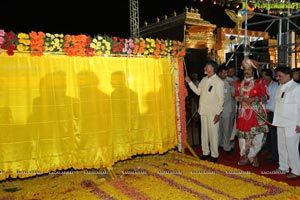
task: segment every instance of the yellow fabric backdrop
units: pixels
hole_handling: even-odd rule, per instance
[[[173,66],[168,58],[159,58],[103,57],[72,57],[60,55],[46,55],[39,57],[33,57],[28,54],[16,54],[12,57],[2,53],[0,58],[0,180],[10,177],[23,177],[32,176],[36,173],[46,173],[56,170],[72,168],[76,169],[110,167],[116,162],[130,157],[137,154],[146,154],[163,153],[177,145],[174,83]]]

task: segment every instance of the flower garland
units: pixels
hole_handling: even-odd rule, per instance
[[[188,95],[188,92],[185,85],[185,79],[184,75],[186,71],[186,67],[185,64],[184,59],[179,59],[178,66],[178,85],[175,87],[178,87],[179,92],[178,93],[179,106],[178,107],[179,110],[176,112],[180,113],[177,120],[180,125],[180,127],[186,127],[186,123],[185,116],[186,118],[185,100]],[[187,131],[185,128],[181,128],[181,142],[185,149],[188,136],[187,135]]]
[[[19,33],[17,37],[18,37],[19,41],[19,44],[17,46],[17,50],[20,51],[29,51],[30,49],[30,36],[28,34],[24,33]]]
[[[133,53],[134,43],[133,39],[125,39],[124,45],[122,51],[124,53],[128,55],[131,55]]]
[[[123,38],[114,37],[112,38],[113,40],[113,44],[112,53],[117,54],[121,53],[122,47],[121,43],[123,42]]]
[[[63,34],[55,34],[47,33],[45,34],[44,43],[45,51],[48,52],[63,52],[63,44],[65,43],[65,39]]]
[[[1,47],[1,48],[6,50],[7,54],[11,56],[14,55],[14,51],[16,48],[18,44],[18,39],[17,35],[13,32],[12,31],[8,32],[3,31],[5,30],[0,30],[3,36]]]
[[[91,49],[90,47],[90,43],[91,41],[89,36],[83,35],[67,35],[65,36],[64,51],[65,53],[70,56],[90,56],[94,55],[94,49]]]
[[[143,54],[145,47],[146,43],[145,45],[145,40],[142,38],[136,38],[134,44],[133,54],[136,55],[143,55]]]
[[[45,36],[46,35],[42,32],[37,32],[33,31],[29,34],[31,39],[30,41],[31,51],[31,55],[34,56],[39,56],[43,55],[44,47],[44,40],[43,40]]]
[[[108,36],[104,36],[98,35],[96,37],[91,40],[90,47],[92,49],[94,49],[94,54],[98,56],[109,55],[111,54],[111,40]]]
[[[127,39],[123,38],[98,35],[94,37],[81,34],[79,35],[71,35],[55,34],[32,31],[29,34],[23,33],[6,32],[0,28],[0,53],[2,53],[1,49],[5,49],[7,54],[12,56],[16,52],[29,52],[33,56],[41,56],[46,53],[58,53],[65,54],[69,56],[98,56],[113,55],[136,56],[153,56],[156,58],[168,56],[177,57],[185,57],[185,46],[183,42],[168,39],[164,40],[163,39],[143,38]]]
[[[1,47],[2,49],[2,45],[4,42],[5,31],[4,30],[0,30],[0,53],[1,55],[2,51]]]

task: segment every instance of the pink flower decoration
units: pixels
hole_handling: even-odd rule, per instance
[[[2,29],[0,29],[0,36],[4,37],[3,36],[5,35],[5,31]]]

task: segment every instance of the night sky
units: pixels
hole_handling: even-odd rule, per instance
[[[51,1],[41,1],[41,3],[30,3],[30,1],[5,1],[1,2],[0,20],[0,28],[6,31],[23,32],[28,33],[31,31],[40,31],[52,33],[96,35],[98,34],[112,36],[125,37],[130,37],[130,23],[129,0],[106,0],[97,2],[85,0],[80,3],[74,1],[64,0],[55,0]],[[157,17],[162,18],[165,14],[171,17],[174,10],[177,14],[182,14],[186,6],[191,7],[198,8],[203,19],[217,25],[217,27],[226,27],[233,28],[234,24],[225,13],[223,7],[211,4],[209,0],[205,0],[201,4],[199,0],[139,0],[139,6],[140,26],[146,21],[150,24],[155,22]],[[267,25],[264,24],[256,27],[252,27],[252,30],[259,30],[263,31]],[[260,18],[255,16],[253,20],[260,20]]]

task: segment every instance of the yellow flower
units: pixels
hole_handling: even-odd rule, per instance
[[[150,39],[150,45],[151,47],[155,47],[155,40],[154,39]]]
[[[91,40],[90,47],[95,50],[95,55],[102,55],[104,54],[109,55],[111,50],[111,42],[107,36],[103,36],[99,35],[97,36]]]
[[[19,33],[18,36],[19,42],[17,46],[17,50],[20,51],[29,51],[30,49],[30,39],[28,34],[24,33]]]
[[[24,44],[20,44],[17,46],[17,50],[22,52],[23,51],[28,51],[29,50],[29,46],[23,45]]]
[[[45,51],[52,52],[63,52],[63,45],[65,40],[64,39],[64,35],[62,34],[56,34],[46,33],[44,40]]]

